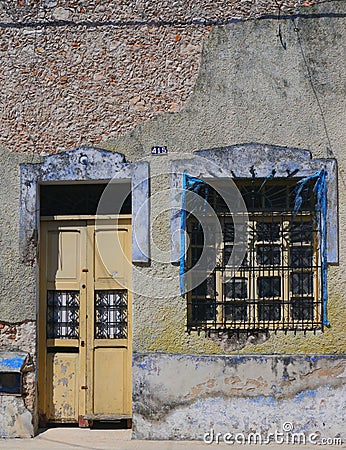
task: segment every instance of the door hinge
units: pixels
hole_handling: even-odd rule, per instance
[[[84,268],[83,270],[82,268],[82,272],[86,272],[85,273],[89,272],[88,268]]]

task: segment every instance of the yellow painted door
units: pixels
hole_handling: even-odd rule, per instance
[[[39,337],[39,406],[42,422],[76,422],[82,419],[114,419],[131,417],[131,262],[131,226],[129,217],[117,220],[83,220],[41,221]]]
[[[95,418],[110,418],[114,415],[120,417],[131,417],[131,316],[130,312],[131,298],[131,292],[128,288],[131,284],[131,227],[129,221],[119,220],[118,225],[106,220],[98,220],[95,227],[92,223],[88,226],[88,241],[93,244],[88,249],[88,265],[92,271],[87,288],[92,292],[93,302],[88,303],[88,317],[92,317],[93,323],[89,322],[89,331],[87,345],[90,350],[87,361],[87,372],[89,380],[87,394],[87,414],[91,414]]]

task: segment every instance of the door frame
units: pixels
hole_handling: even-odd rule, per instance
[[[88,183],[116,181],[131,181],[132,203],[132,262],[146,264],[150,263],[150,252],[149,225],[150,221],[149,200],[150,196],[149,165],[148,161],[127,162],[124,154],[93,147],[84,146],[79,148],[34,159],[31,159],[32,163],[20,163],[20,212],[19,235],[19,249],[20,257],[26,267],[35,287],[34,295],[36,302],[36,324],[38,324],[39,304],[39,268],[38,259],[39,255],[40,201],[40,184]],[[36,326],[36,353],[32,357],[37,358],[38,338],[38,331]],[[36,393],[34,407],[38,412],[38,401]],[[36,415],[35,428],[37,430],[38,417]]]

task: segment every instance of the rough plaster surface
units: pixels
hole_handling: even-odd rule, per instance
[[[0,347],[2,350],[6,348],[10,351],[13,350],[19,350],[24,351],[28,353],[33,357],[35,357],[36,349],[36,341],[35,337],[36,331],[36,322],[32,321],[19,322],[15,323],[8,323],[0,321]]]
[[[36,353],[36,323],[32,321],[28,321],[15,323],[0,322],[0,350],[5,350],[10,354],[17,351],[26,352],[29,356],[23,375],[23,397],[19,397],[11,395],[0,395],[0,437],[28,437],[33,436],[36,425],[36,375],[35,371]]]
[[[11,396],[0,396],[0,437],[11,438],[26,438],[34,436],[34,430],[31,413],[25,407],[23,398]]]
[[[214,21],[225,23],[232,19],[251,18],[259,17],[265,13],[278,12],[278,4],[273,0],[245,0],[239,1],[235,0],[216,0],[211,3],[207,0],[179,0],[171,2],[165,0],[161,2],[146,2],[142,0],[110,0],[102,2],[98,1],[66,0],[39,0],[34,3],[24,0],[18,3],[12,3],[1,1],[2,7],[8,18],[15,22],[27,23],[34,18],[39,23],[63,21],[94,23],[98,23],[108,20],[117,23],[123,23],[129,26],[133,22],[158,22],[187,23],[192,22],[196,23]],[[309,6],[320,2],[318,1],[293,0],[280,3],[283,12],[293,12],[292,8],[300,5]]]
[[[29,264],[23,264],[22,258],[19,249],[19,223],[20,201],[20,162],[35,162],[36,158],[32,156],[20,156],[9,152],[0,148],[0,157],[1,161],[0,170],[0,202],[1,206],[0,225],[0,290],[1,294],[0,313],[0,320],[11,322],[19,322],[25,320],[36,320],[36,270]]]
[[[113,145],[138,155],[137,143],[144,149],[149,149],[152,143],[167,145],[170,151],[185,152],[219,147],[246,142],[258,142],[311,150],[314,158],[327,156],[327,146],[338,157],[345,135],[343,124],[344,118],[344,90],[343,75],[345,70],[343,37],[345,28],[345,3],[341,1],[331,1],[310,9],[304,14],[280,21],[280,28],[286,44],[286,50],[278,38],[278,21],[268,19],[234,23],[221,27],[215,27],[204,45],[200,72],[193,94],[181,112],[162,115],[147,123],[117,141]],[[329,143],[326,134],[325,125],[328,131]]]
[[[345,250],[345,219],[343,211],[345,202],[343,148],[345,141],[342,110],[345,110],[342,79],[344,72],[344,2],[334,1],[304,10],[298,18],[281,20],[280,25],[286,44],[285,50],[277,36],[278,20],[268,19],[234,23],[213,29],[204,46],[201,68],[193,96],[182,112],[162,115],[116,141],[103,142],[101,146],[126,154],[129,162],[147,156],[152,145],[167,145],[171,156],[176,152],[178,158],[193,151],[252,141],[309,149],[314,159],[334,155],[338,161],[339,172],[340,236],[340,254]],[[185,300],[180,297],[178,268],[169,263],[156,262],[154,248],[150,267],[138,267],[133,279],[134,291],[134,350],[142,351],[218,353],[223,351],[213,340],[200,336],[185,334],[186,309]],[[1,304],[1,319],[10,322],[35,319],[37,272],[29,265],[22,264],[18,241],[19,229],[19,163],[38,162],[43,160],[33,155],[16,155],[5,150],[1,156],[0,198],[2,206],[1,224],[0,279],[3,300]],[[321,335],[278,335],[256,345],[249,342],[243,352],[308,352],[313,348],[317,353],[343,352],[344,330],[342,319],[346,311],[344,269],[345,262],[341,260],[340,267],[329,267],[329,318],[332,326]],[[168,251],[171,233],[164,213],[155,218],[155,210],[161,212],[170,207],[169,196],[161,194],[166,188],[169,193],[169,177],[161,175],[164,169],[169,174],[169,166],[163,158],[147,157],[151,165],[151,194],[156,198],[151,203],[151,225],[157,224],[152,240]],[[326,135],[325,124],[328,132],[329,142]]]
[[[208,34],[212,24],[223,24],[233,19],[243,19],[259,17],[267,13],[278,14],[278,6],[276,1],[188,1],[162,2],[95,0],[72,1],[42,0],[33,2],[28,0],[13,1],[1,0],[0,5],[1,66],[0,77],[2,86],[1,105],[0,144],[8,146],[9,150],[24,152],[52,152],[68,150],[87,144],[94,145],[106,139],[115,138],[156,116],[164,112],[180,110],[192,93],[199,71],[203,40]],[[283,2],[283,13],[287,14],[295,10],[295,5],[319,3],[299,1]]]
[[[212,428],[217,432],[245,433],[258,432],[264,436],[270,432],[281,431],[283,423],[291,422],[294,432],[317,433],[322,437],[345,437],[345,431],[343,410],[345,406],[345,376],[346,362],[343,357],[329,356],[210,356],[143,354],[134,354],[133,380],[134,384],[134,437],[140,439],[202,439],[204,434]]]

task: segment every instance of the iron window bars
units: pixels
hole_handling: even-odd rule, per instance
[[[238,216],[242,214],[247,218],[237,230],[237,241],[235,241],[234,222],[225,202],[211,185],[203,187],[198,192],[213,208],[220,222],[222,233],[222,245],[215,250],[216,259],[214,271],[200,284],[189,291],[191,280],[187,275],[187,331],[210,332],[256,332],[274,330],[315,331],[323,328],[323,295],[322,291],[321,232],[316,210],[316,196],[313,179],[305,184],[299,194],[301,198],[299,211],[294,211],[297,193],[297,182],[285,179],[268,180],[260,179],[237,181],[238,187],[245,202],[248,216],[243,212],[237,212]],[[190,214],[187,220],[187,229],[190,240],[186,265],[187,272],[196,265],[202,252],[204,244],[204,235],[201,225],[194,215]],[[246,255],[238,268],[232,264],[231,252],[237,252],[241,245],[245,245]]]

